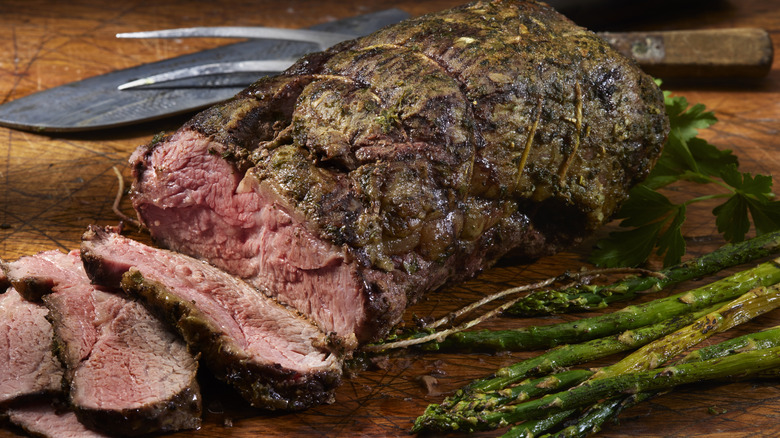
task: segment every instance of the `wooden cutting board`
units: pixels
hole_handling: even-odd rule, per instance
[[[217,2],[170,0],[161,2],[84,0],[75,2],[5,0],[0,3],[0,103],[41,90],[102,73],[224,44],[217,40],[183,40],[115,41],[115,32],[199,25],[260,25],[302,27],[329,20],[397,6],[415,15],[452,6],[459,1],[299,1]],[[115,224],[119,221],[110,208],[119,186],[112,167],[128,176],[126,161],[132,150],[160,131],[174,129],[186,119],[182,117],[105,132],[48,136],[0,128],[0,258],[10,260],[42,250],[76,248],[80,235],[88,224]],[[445,394],[473,379],[537,352],[495,355],[427,355],[407,353],[391,357],[377,368],[345,380],[336,395],[336,403],[293,414],[267,414],[248,408],[230,390],[204,376],[205,423],[200,431],[178,433],[175,437],[336,436],[407,436],[412,421],[430,403],[441,401]],[[780,436],[780,380],[764,380],[690,385],[626,411],[619,425],[610,425],[600,436]],[[764,80],[697,83],[667,83],[667,88],[715,111],[720,121],[704,135],[712,143],[738,154],[743,170],[780,176],[780,73],[777,64]],[[407,323],[415,316],[440,316],[485,294],[585,266],[589,243],[568,252],[527,264],[508,259],[474,280],[436,292],[407,312]],[[609,26],[609,30],[638,30],[756,26],[768,29],[775,39],[780,38],[780,1],[733,0],[653,14],[639,21],[621,21]],[[709,251],[724,243],[716,234],[710,211],[713,205],[695,206],[684,230],[692,255]],[[485,327],[517,327],[575,318],[567,316],[532,320],[497,319]],[[780,324],[780,313],[772,312],[733,334]],[[699,186],[681,188],[680,197],[706,193]],[[424,375],[436,378],[438,385],[430,391],[421,382]],[[14,431],[0,430],[0,438],[17,436]],[[131,237],[146,240],[145,235],[131,233]],[[126,200],[120,207],[130,213]]]

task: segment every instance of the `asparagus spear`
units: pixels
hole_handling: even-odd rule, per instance
[[[690,324],[697,319],[716,309],[720,305],[716,305],[691,314],[676,316],[655,324],[634,330],[629,330],[619,334],[578,344],[561,345],[533,358],[522,361],[499,370],[494,377],[473,382],[451,399],[445,400],[441,405],[448,407],[468,393],[485,393],[481,397],[487,397],[488,391],[500,390],[531,375],[541,375],[556,371],[569,366],[587,362],[613,354],[634,349],[660,338]],[[505,400],[496,400],[499,404]]]
[[[490,409],[513,402],[520,402],[546,394],[559,391],[576,385],[588,379],[593,375],[594,371],[577,369],[566,371],[534,379],[528,379],[510,388],[506,388],[493,392],[484,393],[478,392],[472,393],[472,397],[465,398],[453,404],[446,401],[441,404],[440,412],[451,411],[458,412],[460,416],[472,411],[475,415],[479,411]]]
[[[760,287],[750,291],[732,302],[701,318],[692,324],[662,339],[654,341],[616,364],[599,370],[586,383],[612,378],[642,369],[653,368],[665,362],[667,358],[674,356],[683,350],[711,335],[751,319],[772,309],[780,306],[780,285],[776,285],[769,289]],[[496,412],[504,412],[507,406],[494,407],[477,412],[470,408],[472,404],[464,396],[464,392],[460,392],[453,400],[447,400],[441,405],[430,405],[422,416],[418,418],[415,424],[426,424],[430,427],[436,427],[440,429],[469,427],[479,424],[477,427],[488,429],[511,423],[508,417],[496,416]],[[497,389],[511,383],[510,379],[503,379],[499,377],[485,381],[479,381],[467,388],[472,392],[477,388]],[[482,418],[492,418],[488,425],[481,425]],[[471,395],[470,398],[479,400],[480,395]]]
[[[559,412],[589,405],[603,398],[616,394],[664,390],[683,384],[707,380],[747,375],[774,368],[780,367],[780,346],[767,349],[755,350],[704,361],[687,363],[663,369],[629,373],[607,378],[591,380],[571,389],[517,405],[505,406],[500,409],[482,412],[480,416],[475,418],[458,418],[442,423],[423,417],[416,419],[412,432],[459,430],[486,430],[530,419],[539,418]]]
[[[601,369],[593,375],[591,379],[603,378],[634,371],[654,368],[663,364],[673,357],[714,334],[719,333],[756,317],[780,306],[780,283],[769,288],[763,287],[756,288],[709,314],[699,319],[695,323],[665,337],[644,346],[615,364]]]
[[[541,395],[538,389],[541,379],[533,380],[511,387],[509,386],[530,376],[548,374],[572,365],[583,363],[602,357],[636,348],[675,331],[716,309],[719,304],[695,313],[674,317],[656,324],[609,337],[590,341],[581,344],[563,345],[533,358],[522,361],[500,370],[493,377],[474,381],[470,385],[444,400],[440,405],[430,404],[423,415],[439,418],[445,418],[453,413],[462,416],[475,416],[482,410]],[[592,376],[593,372],[585,370],[574,370],[554,375],[559,382],[556,386],[563,389],[574,385]],[[529,391],[528,387],[534,385],[537,389]]]
[[[726,268],[758,259],[780,251],[780,230],[738,243],[726,245],[712,252],[691,260],[659,271],[660,276],[630,277],[616,283],[602,286],[593,286],[583,285],[571,287],[561,290],[544,290],[531,293],[503,312],[506,314],[520,316],[533,316],[595,309],[604,307],[610,303],[635,298],[639,292],[651,289],[656,290],[687,280],[711,274]]]
[[[650,392],[642,392],[625,397],[623,396],[617,396],[595,404],[588,409],[575,423],[557,432],[549,434],[541,435],[540,438],[581,438],[600,431],[603,424],[610,419],[616,417],[622,410],[649,399],[660,393],[657,391]]]
[[[776,326],[759,332],[748,334],[713,345],[696,350],[684,357],[681,361],[682,363],[697,361],[707,360],[728,355],[737,352],[775,347],[780,345],[780,326]]]
[[[431,404],[423,415],[441,415],[443,409],[452,407],[461,400],[475,398],[471,394],[498,390],[521,380],[529,375],[536,375],[549,373],[563,367],[586,362],[606,355],[639,347],[646,344],[686,325],[694,319],[700,317],[702,313],[698,313],[693,317],[669,318],[652,326],[633,331],[629,330],[619,336],[593,340],[580,344],[561,346],[536,357],[499,370],[494,377],[475,381],[443,402],[441,406]],[[710,295],[724,293],[729,298],[757,282],[766,283],[779,281],[780,267],[770,261],[752,269],[744,271],[696,290],[648,303],[642,306],[651,306],[656,302],[669,303],[671,307],[680,310],[687,306],[701,307],[693,303],[709,303],[713,300]],[[599,317],[582,320],[586,323],[594,321],[603,323],[616,320],[612,315],[619,314],[622,319],[631,318],[633,314],[627,310],[633,305],[621,311]],[[662,319],[660,311],[649,313],[658,319]]]
[[[593,405],[574,424],[546,437],[583,437],[600,430],[602,424],[609,419],[617,416],[621,410],[657,395],[657,392],[642,392],[628,397],[618,396]],[[700,361],[719,357],[739,351],[743,351],[774,347],[780,345],[780,327],[744,336],[712,346],[697,350],[687,356],[682,362]],[[671,274],[685,272],[677,270],[684,265],[679,265],[663,271],[665,277],[662,282],[652,276],[645,279],[634,278],[596,290],[589,294],[585,294],[580,291],[576,297],[568,296],[569,299],[575,298],[586,307],[598,301],[603,306],[612,299],[601,300],[603,291],[608,288],[627,285],[629,292],[633,292],[632,286],[641,284],[639,280],[657,281],[660,287],[666,286],[665,282],[669,279]],[[545,421],[527,421],[511,429],[505,436],[537,436],[557,424],[558,422],[542,427]],[[701,267],[718,258],[724,250],[732,249],[730,244],[714,253],[688,263],[701,263],[695,266]],[[780,241],[780,233],[774,233],[764,250],[774,251]],[[565,292],[576,292],[577,287],[561,291],[552,291],[558,299]],[[542,296],[544,292],[531,294],[530,299]],[[736,264],[747,261],[732,259]],[[565,411],[567,418],[574,411]],[[636,356],[647,352],[643,348]],[[756,255],[760,258],[766,254]],[[678,281],[688,279],[681,277]],[[669,356],[674,355],[668,351]]]
[[[557,426],[560,423],[577,411],[573,409],[552,414],[545,418],[534,420],[529,420],[522,423],[509,429],[501,438],[525,438],[537,436],[545,431]]]
[[[600,430],[602,425],[610,419],[617,417],[622,410],[632,406],[656,396],[659,392],[643,392],[626,397],[620,396],[596,404],[590,408],[572,425],[567,427],[556,433],[542,436],[561,438],[584,437]],[[684,357],[680,363],[687,363],[708,360],[740,352],[771,348],[780,346],[780,326],[759,332],[748,334],[713,345],[696,350]],[[766,373],[777,372],[780,368],[776,368],[765,371]],[[765,373],[756,373],[757,376],[761,376]],[[539,430],[537,425],[536,434],[538,435]]]
[[[558,388],[565,389],[581,382],[593,375],[593,371],[583,370],[574,370],[552,375],[557,381],[555,385],[539,385],[545,378],[527,381],[512,387],[510,385],[532,375],[542,375],[557,371],[565,367],[586,362],[620,352],[630,350],[646,344],[684,327],[718,307],[714,306],[696,313],[674,317],[654,325],[616,335],[579,344],[563,345],[530,359],[517,363],[499,371],[495,377],[475,381],[438,405],[430,404],[423,415],[444,417],[451,412],[457,412],[460,416],[477,415],[478,411],[489,409],[515,401],[520,401],[551,392]]]
[[[544,349],[565,343],[574,343],[599,338],[630,329],[641,327],[677,315],[701,309],[714,303],[732,299],[755,287],[771,285],[780,281],[780,257],[712,283],[706,286],[639,305],[632,305],[615,312],[575,321],[544,326],[537,326],[512,330],[488,330],[466,331],[452,334],[442,341],[423,344],[423,348],[429,350],[454,350],[459,352],[476,351],[511,351]]]

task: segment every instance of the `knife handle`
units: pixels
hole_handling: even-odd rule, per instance
[[[729,29],[694,30],[616,33],[606,32],[598,34],[624,55],[634,58],[647,73],[661,78],[682,77],[699,77],[716,78],[739,77],[755,78],[767,75],[773,62],[773,46],[767,30],[752,28],[734,28]]]

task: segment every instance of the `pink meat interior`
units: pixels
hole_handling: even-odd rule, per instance
[[[165,146],[155,148],[142,177],[143,188],[134,198],[135,207],[141,212],[153,236],[169,248],[201,258],[270,292],[283,303],[291,305],[305,315],[310,315],[323,330],[347,337],[358,331],[365,318],[362,282],[356,273],[357,266],[345,256],[343,250],[317,238],[281,203],[271,190],[238,173],[234,167],[216,153],[221,147],[191,131],[177,133]]]

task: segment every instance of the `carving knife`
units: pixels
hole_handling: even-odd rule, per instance
[[[339,41],[368,33],[383,26],[406,18],[406,14],[396,9],[316,26],[313,32],[268,28],[217,28],[220,36],[262,38],[115,72],[47,90],[0,106],[0,125],[21,129],[54,132],[81,131],[126,125],[196,110],[231,97],[262,75],[280,71],[305,53],[322,49]],[[771,69],[773,54],[772,43],[767,32],[760,29],[717,29],[707,30],[620,33],[598,33],[625,55],[635,58],[647,72],[658,77],[761,77]],[[173,86],[158,82],[166,77],[178,79]],[[179,30],[168,37],[184,37]],[[244,72],[239,74],[211,74],[221,72]],[[266,38],[285,38],[285,41],[271,41]],[[52,106],[61,111],[51,111]],[[158,31],[154,36],[161,37]]]
[[[773,56],[773,46],[766,30],[751,28],[727,29],[621,33],[602,32],[598,34],[626,56],[634,58],[647,73],[661,78],[680,77],[760,77],[766,75],[771,67]],[[128,38],[178,38],[190,36],[264,38],[277,38],[319,43],[322,49],[355,36],[297,29],[285,29],[262,27],[218,27],[213,28],[188,28],[121,34],[117,36]],[[245,72],[259,72],[282,71],[294,63],[295,59],[221,62],[179,69],[138,79],[122,84],[117,88],[124,90],[206,75]]]

